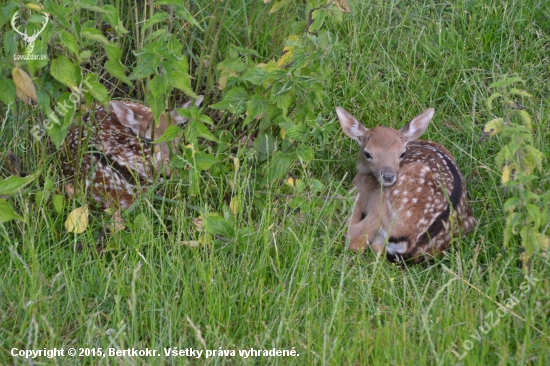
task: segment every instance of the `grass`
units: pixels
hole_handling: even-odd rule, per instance
[[[93,348],[154,349],[164,355],[164,348],[174,347],[181,350],[296,349],[297,357],[134,357],[35,358],[35,364],[209,364],[445,365],[456,364],[515,365],[545,365],[550,363],[550,267],[547,256],[534,255],[528,289],[518,247],[502,247],[505,216],[502,207],[505,197],[493,159],[500,146],[497,138],[477,144],[484,123],[493,116],[484,103],[490,83],[504,74],[522,76],[534,98],[523,102],[537,123],[536,141],[548,160],[550,134],[548,121],[550,16],[546,2],[534,0],[505,2],[490,1],[422,2],[372,0],[354,2],[353,13],[331,31],[338,35],[342,48],[334,53],[334,74],[325,84],[333,103],[320,112],[328,124],[337,124],[333,107],[341,105],[362,120],[367,127],[383,124],[399,127],[428,107],[436,108],[435,119],[423,138],[440,142],[452,151],[467,181],[471,206],[479,224],[469,236],[456,240],[448,256],[440,262],[405,268],[393,266],[369,253],[359,255],[345,250],[345,221],[351,210],[353,197],[341,198],[351,184],[357,152],[354,144],[336,129],[327,146],[315,146],[317,154],[313,165],[299,170],[300,178],[314,177],[326,184],[323,207],[301,216],[289,209],[285,191],[276,181],[260,194],[249,189],[262,177],[253,156],[244,146],[234,151],[242,163],[231,184],[204,173],[201,183],[204,187],[196,197],[186,196],[186,182],[175,179],[169,185],[176,202],[155,200],[151,191],[133,211],[124,213],[127,229],[109,238],[109,251],[100,256],[94,249],[99,229],[106,224],[107,215],[95,215],[90,229],[80,236],[66,233],[63,223],[70,206],[59,216],[51,206],[36,204],[33,193],[16,197],[13,205],[28,221],[0,224],[0,364],[25,364],[24,358],[10,356],[11,349]],[[241,1],[220,3],[196,2],[205,34],[184,30],[199,62],[201,42],[210,46],[218,36],[217,49],[210,49],[210,61],[224,59],[231,44],[254,48],[266,59],[279,55],[291,19],[304,17],[302,9],[289,8],[279,22],[259,1]],[[6,128],[0,132],[0,145],[22,157],[22,168],[29,173],[41,167],[62,191],[58,157],[46,147],[36,145],[25,155],[17,144],[31,126],[28,109],[0,106]],[[207,246],[192,247],[184,244],[201,236],[193,223],[197,207],[231,216],[226,197],[237,193],[244,197],[236,221],[237,240],[218,240]],[[204,64],[197,81],[213,89],[215,66]],[[504,317],[496,315],[500,304],[508,304],[512,295],[519,300]],[[265,210],[251,209],[253,199],[265,199]],[[124,23],[135,31],[139,27],[130,16]],[[548,177],[539,178],[541,188],[550,189]],[[220,22],[207,23],[212,12]],[[36,185],[25,190],[31,193],[41,189]],[[4,166],[2,176],[10,175]]]

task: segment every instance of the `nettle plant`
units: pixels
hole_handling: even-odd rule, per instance
[[[327,139],[336,132],[336,125],[327,123],[322,113],[329,100],[324,84],[332,73],[332,59],[339,48],[338,37],[325,28],[331,22],[341,22],[344,11],[350,11],[343,2],[320,0],[308,0],[305,7],[306,20],[293,22],[279,59],[258,63],[254,61],[259,56],[255,51],[234,46],[229,49],[228,57],[217,65],[219,75],[217,88],[223,92],[223,99],[210,108],[224,110],[243,121],[239,128],[244,131],[241,136],[250,138],[254,141],[253,148],[260,163],[264,163],[265,171],[260,186],[268,185],[272,182],[280,182],[296,164],[306,165],[314,159],[315,149],[322,149],[327,145]],[[276,13],[291,5],[293,1],[283,0],[274,2],[269,12]],[[320,188],[320,182],[313,179],[311,189]],[[261,197],[257,195],[256,203],[261,207]],[[297,199],[294,204],[304,204],[303,200]],[[304,188],[302,184],[291,186]]]
[[[544,155],[535,147],[534,131],[531,115],[515,100],[519,97],[528,98],[532,96],[525,91],[511,86],[524,81],[518,77],[512,77],[501,80],[490,85],[490,89],[497,90],[487,100],[490,109],[494,100],[502,101],[504,115],[488,122],[484,129],[484,134],[482,138],[499,134],[507,141],[496,156],[496,163],[502,171],[501,183],[509,197],[504,204],[504,210],[508,213],[504,234],[504,243],[507,247],[513,239],[519,235],[524,252],[522,258],[525,265],[534,252],[538,251],[547,252],[549,248],[550,222],[550,192],[539,187],[540,176],[543,172]]]

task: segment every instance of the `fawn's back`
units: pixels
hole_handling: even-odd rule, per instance
[[[358,172],[353,181],[359,195],[349,225],[350,249],[360,250],[368,243],[376,253],[386,251],[387,258],[391,261],[409,260],[416,263],[427,257],[435,256],[448,247],[452,235],[461,231],[465,233],[473,228],[475,221],[468,207],[466,186],[463,177],[450,152],[440,144],[430,141],[416,140],[427,128],[434,113],[433,109],[427,110],[407,124],[400,130],[381,126],[370,129],[365,128],[356,118],[341,108],[337,108],[337,112],[342,127],[347,135],[359,142],[362,151],[358,168]]]

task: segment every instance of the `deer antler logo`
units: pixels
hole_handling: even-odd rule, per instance
[[[11,20],[11,25],[14,30],[19,34],[20,34],[23,39],[28,45],[27,53],[29,54],[32,53],[34,48],[34,44],[36,40],[40,34],[45,28],[48,23],[49,19],[47,15],[44,15],[45,21],[41,29],[37,31],[33,31],[35,32],[30,36],[26,35],[26,31],[24,32],[19,31],[19,27],[16,27],[15,24],[16,19],[19,17],[19,11],[16,11],[13,16]]]

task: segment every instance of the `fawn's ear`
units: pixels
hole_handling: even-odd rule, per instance
[[[432,108],[426,110],[418,116],[406,124],[400,131],[403,135],[404,141],[405,144],[421,136],[426,130],[435,112],[436,111]]]
[[[136,107],[128,104],[122,101],[111,100],[109,103],[109,109],[113,111],[116,115],[121,124],[131,129],[138,136],[143,128],[142,123],[148,123],[152,117],[152,113],[147,110],[145,106]]]
[[[194,105],[197,107],[199,107],[204,99],[203,95],[199,95],[194,101],[193,99],[189,100],[182,105],[178,107],[179,108],[185,109],[189,108]],[[176,125],[181,125],[187,122],[187,118],[179,115],[179,114],[176,109],[170,112],[172,121],[175,121]]]
[[[360,143],[362,142],[363,136],[367,133],[368,129],[363,126],[355,117],[341,107],[337,107],[336,110],[341,126],[345,133],[350,137]]]

